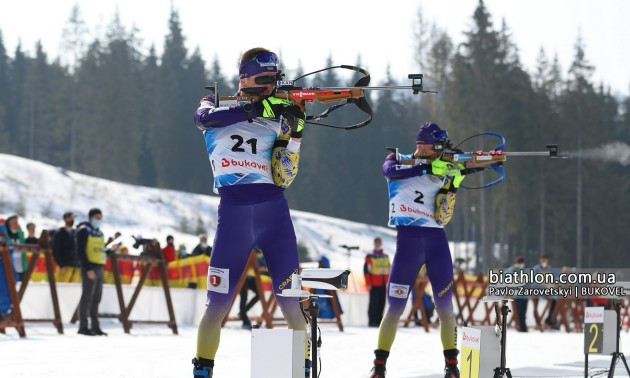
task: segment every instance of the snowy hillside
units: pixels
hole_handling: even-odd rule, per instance
[[[0,215],[5,217],[13,213],[24,214],[19,222],[24,230],[26,222],[34,222],[38,227],[38,234],[42,228],[55,228],[60,226],[62,214],[66,211],[72,211],[79,215],[77,221],[85,220],[87,212],[91,207],[100,207],[104,213],[104,231],[107,237],[120,230],[129,239],[129,246],[132,242],[131,235],[140,234],[144,237],[157,238],[163,244],[167,234],[175,235],[176,244],[185,243],[189,252],[197,244],[197,232],[204,231],[212,241],[216,228],[219,197],[212,195],[201,195],[177,191],[135,186],[92,177],[16,156],[0,154]],[[373,226],[300,211],[291,211],[299,243],[307,248],[312,259],[317,260],[319,256],[326,255],[331,261],[332,267],[347,268],[349,260],[344,249],[340,248],[342,244],[360,246],[360,251],[354,251],[350,261],[350,268],[357,273],[362,271],[364,253],[371,249],[373,237],[380,236],[383,240],[386,251],[393,253],[395,246],[395,232],[385,227]]]

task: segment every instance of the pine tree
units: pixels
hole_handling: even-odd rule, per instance
[[[7,109],[7,124],[9,127],[9,133],[14,141],[17,141],[17,136],[20,125],[19,124],[19,118],[20,110],[25,105],[23,96],[24,82],[26,77],[27,65],[27,60],[19,43],[16,49],[13,61],[11,65],[9,89],[10,93],[8,106]],[[14,145],[10,151],[16,151],[17,147]]]
[[[70,98],[71,106],[68,110],[70,119],[69,142],[70,146],[69,151],[69,163],[68,167],[72,170],[77,170],[77,115],[78,111],[77,86],[77,77],[76,72],[80,63],[80,59],[84,55],[86,47],[86,42],[84,38],[89,31],[81,16],[79,7],[75,4],[71,10],[71,14],[63,31],[62,44],[63,48],[70,59],[68,65],[71,75],[72,73],[70,87],[71,85]]]
[[[203,63],[197,54],[189,60],[178,12],[172,9],[169,21],[169,33],[166,37],[160,68],[161,86],[160,93],[166,95],[159,104],[164,114],[157,131],[159,140],[154,149],[156,161],[158,185],[172,188],[202,191],[208,192],[210,187],[209,169],[203,139],[192,123],[192,116],[200,98],[207,93],[204,88],[207,82],[207,75],[198,67]]]
[[[237,89],[232,81],[226,78],[222,71],[219,60],[217,55],[215,55],[212,65],[210,76],[210,80],[209,84],[213,85],[216,83],[218,86],[219,92],[221,96],[231,96],[235,94]]]
[[[10,106],[9,95],[9,61],[3,41],[2,33],[0,30],[0,148],[4,151],[11,151],[10,141],[11,137],[10,130],[7,124],[9,120],[7,108]]]
[[[161,87],[158,60],[154,46],[152,45],[149,50],[149,54],[144,61],[141,71],[141,96],[139,100],[141,112],[143,115],[142,126],[141,151],[138,158],[139,178],[141,184],[148,186],[155,186],[157,182],[156,177],[157,173],[156,168],[155,154],[159,139],[157,135],[158,125],[161,120],[163,115],[161,106],[156,106],[162,96],[159,91]]]
[[[105,85],[103,77],[100,73],[102,62],[103,49],[99,40],[94,40],[89,46],[79,65],[76,73],[77,99],[75,123],[79,126],[75,129],[76,137],[76,163],[78,171],[100,177],[102,172],[101,165],[103,157],[103,139],[100,134],[99,126],[107,123],[107,113],[110,109],[105,107],[105,92],[100,89]]]
[[[105,44],[101,57],[101,63],[98,74],[101,79],[102,85],[101,90],[104,102],[108,107],[99,109],[103,114],[104,124],[100,125],[99,139],[102,138],[101,177],[137,184],[139,175],[137,164],[127,164],[137,160],[141,151],[142,137],[143,115],[138,105],[142,94],[139,80],[142,64],[138,50],[139,45],[133,30],[127,31],[123,25],[117,13],[108,28]]]

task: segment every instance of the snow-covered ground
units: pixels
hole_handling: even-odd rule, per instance
[[[24,230],[27,222],[34,222],[38,228],[38,233],[43,229],[60,228],[62,213],[73,210],[78,216],[77,222],[84,221],[90,208],[98,207],[104,212],[104,224],[102,228],[107,238],[120,230],[128,247],[133,244],[132,235],[141,235],[146,238],[156,238],[163,244],[168,234],[174,235],[176,246],[183,242],[190,253],[198,242],[197,231],[204,231],[212,242],[216,230],[218,197],[177,191],[130,185],[97,178],[69,171],[43,163],[11,155],[0,154],[0,167],[12,167],[0,170],[0,218],[17,212],[25,215],[19,219]],[[348,268],[357,273],[354,278],[362,283],[362,272],[365,253],[371,250],[374,237],[382,237],[386,253],[394,254],[395,246],[395,230],[386,227],[371,225],[300,211],[292,210],[291,213],[298,242],[308,249],[311,259],[317,261],[321,255],[328,257],[332,268]],[[471,250],[471,245],[458,243],[450,248],[459,258]],[[360,246],[349,257],[342,244]],[[210,176],[208,182],[208,194],[211,190]],[[132,254],[140,252],[130,249]],[[361,288],[350,288],[356,291]]]
[[[76,212],[83,221],[88,208],[99,207],[104,211],[106,236],[118,230],[128,237],[139,234],[164,240],[166,234],[174,234],[177,244],[185,243],[190,251],[197,242],[196,229],[203,229],[212,240],[216,229],[217,197],[128,185],[82,175],[41,163],[13,156],[0,154],[0,166],[12,168],[0,170],[0,217],[16,212],[24,214],[21,220],[22,228],[27,221],[35,222],[40,229],[58,227],[62,213],[69,210]],[[117,321],[102,319],[102,326],[111,336],[93,338],[76,335],[76,325],[65,324],[66,335],[58,335],[51,325],[27,323],[27,339],[20,339],[14,329],[7,329],[7,335],[0,334],[0,377],[61,377],[120,378],[156,377],[173,378],[191,376],[191,359],[194,355],[196,340],[196,327],[189,325],[180,326],[180,335],[174,336],[166,326],[134,326],[131,335],[126,335]],[[292,215],[299,243],[307,247],[313,259],[325,254],[331,261],[333,267],[350,268],[361,276],[364,253],[370,250],[373,237],[380,236],[387,252],[394,253],[395,233],[390,229],[292,210]],[[583,377],[583,335],[557,332],[520,334],[509,330],[507,361],[514,377]],[[342,334],[333,326],[322,326],[323,337],[321,378],[365,377],[370,368],[377,337],[377,328],[348,327]],[[388,365],[388,378],[442,377],[443,361],[439,334],[436,330],[426,333],[418,327],[400,328]],[[216,360],[215,378],[250,378],[250,333],[238,328],[239,322],[230,322],[224,329],[220,348]],[[592,356],[590,366],[600,370],[608,366],[610,358]],[[359,245],[360,250],[349,258],[339,244]],[[25,310],[34,291],[33,286],[24,299]],[[622,342],[630,346],[630,334],[623,332]],[[459,244],[454,250],[465,250]],[[74,309],[75,297],[69,306]],[[619,370],[616,376],[626,376]]]
[[[131,236],[140,234],[146,238],[156,238],[163,244],[168,234],[174,235],[176,244],[185,243],[189,253],[198,242],[197,231],[205,231],[211,242],[216,232],[218,197],[213,195],[203,195],[177,191],[130,185],[83,175],[39,162],[11,155],[0,154],[0,166],[12,168],[0,170],[0,216],[5,217],[13,213],[24,213],[20,224],[24,230],[27,222],[34,222],[40,230],[60,227],[62,214],[67,211],[74,211],[78,216],[77,221],[84,221],[90,208],[98,207],[104,212],[104,224],[102,228],[107,238],[119,230],[125,236],[127,244],[134,244]],[[394,252],[395,244],[395,231],[386,227],[370,225],[304,212],[292,210],[292,216],[299,244],[307,248],[312,259],[316,261],[323,255],[328,257],[333,268],[347,268],[362,273],[363,260],[366,252],[371,250],[373,237],[382,237],[386,251]],[[339,248],[343,244],[360,246],[360,251],[354,251],[349,260],[345,249]],[[211,193],[211,177],[208,181],[208,193]]]
[[[103,320],[104,329],[109,333],[109,337],[86,337],[75,334],[76,326],[66,324],[66,335],[57,335],[52,326],[28,326],[28,338],[20,339],[14,329],[7,329],[7,335],[0,335],[0,377],[131,378],[147,377],[156,378],[192,377],[190,361],[195,352],[196,327],[181,327],[179,335],[174,335],[164,326],[133,326],[132,335],[126,335],[116,321]],[[560,332],[536,333],[518,333],[510,330],[508,334],[507,363],[514,377],[583,377],[583,335]],[[377,337],[377,329],[351,327],[342,333],[332,326],[322,326],[322,378],[365,378],[371,366]],[[388,363],[388,378],[442,378],[443,362],[439,334],[436,330],[426,333],[419,326],[399,329]],[[250,332],[237,328],[235,323],[223,329],[220,347],[216,359],[215,378],[250,378]],[[593,368],[590,374],[606,369],[610,363],[610,356],[591,356],[589,364]],[[630,345],[630,334],[624,332],[621,342]],[[626,377],[620,364],[614,377]]]

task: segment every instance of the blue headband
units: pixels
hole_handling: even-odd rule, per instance
[[[240,62],[239,73],[239,78],[245,78],[259,74],[265,72],[278,72],[278,58],[276,54],[272,52],[263,52],[265,53],[260,53],[249,59]]]

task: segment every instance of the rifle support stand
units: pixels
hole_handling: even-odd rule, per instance
[[[318,327],[317,322],[319,310],[317,303],[318,296],[313,295],[308,297],[309,308],[308,309],[311,320],[311,347],[312,351],[311,354],[312,364],[311,373],[311,377],[316,378],[318,377],[318,352],[317,335]]]
[[[615,369],[617,363],[621,360],[624,364],[626,372],[630,375],[630,369],[624,355],[620,350],[620,342],[621,320],[620,312],[621,306],[621,299],[615,299],[614,304],[616,315],[616,345],[615,352],[612,353],[612,358],[610,367],[608,373],[608,378],[613,378]]]
[[[509,368],[506,367],[506,344],[507,322],[507,316],[509,312],[511,312],[507,304],[508,300],[503,299],[501,307],[501,338],[500,342],[501,352],[501,358],[500,367],[494,368],[494,378],[504,378],[502,377],[512,378],[512,376]]]

